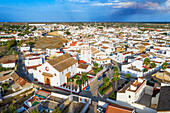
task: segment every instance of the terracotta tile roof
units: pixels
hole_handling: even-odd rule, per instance
[[[14,71],[13,73],[12,71],[11,77],[13,78],[14,82],[19,78],[18,74]]]
[[[22,78],[21,77],[15,82],[17,83],[21,86],[25,85],[26,83],[26,81]]]
[[[5,80],[10,79],[12,77],[9,75],[4,76],[0,77],[0,82],[4,81]]]
[[[82,63],[77,67],[83,69],[88,69],[86,68],[90,65],[86,64],[82,64]]]
[[[134,109],[122,106],[115,104],[109,104],[106,109],[106,113],[131,113],[135,110]]]
[[[71,44],[70,42],[70,46],[75,46],[77,43],[77,41],[74,42],[74,40]]]
[[[79,61],[77,61],[68,54],[63,54],[65,55],[62,55],[53,59],[48,61],[48,63],[54,67],[54,68],[60,72],[64,70],[77,63]]]
[[[108,49],[108,47],[103,46],[100,48],[107,49]]]

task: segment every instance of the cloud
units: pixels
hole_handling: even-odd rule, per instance
[[[88,0],[67,0],[70,2],[80,2],[84,3],[87,2],[91,2]]]

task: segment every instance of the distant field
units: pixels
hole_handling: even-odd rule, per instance
[[[62,44],[70,41],[69,40],[62,37],[40,37],[42,38],[37,38],[39,39],[35,42],[34,47],[35,48],[45,49],[48,48],[59,48],[64,45]]]
[[[48,35],[55,36],[60,36],[62,35],[57,33],[59,32],[55,31],[53,32],[49,32]]]

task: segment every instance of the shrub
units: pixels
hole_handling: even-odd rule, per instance
[[[112,87],[112,86],[111,82],[107,88],[105,85],[103,85],[99,88],[99,92],[102,96],[103,95],[107,92],[106,91]]]
[[[109,95],[109,98],[115,100],[116,100],[116,96],[117,92],[115,91]]]
[[[118,87],[118,90],[122,89],[122,87]]]
[[[79,79],[80,78],[79,75],[74,75],[73,79],[74,78],[75,79]]]
[[[147,80],[147,85],[154,86],[155,83],[148,81]]]
[[[2,84],[3,89],[6,90],[8,89],[9,85],[8,83],[3,83],[5,84]]]
[[[122,87],[126,85],[124,84],[123,82]]]

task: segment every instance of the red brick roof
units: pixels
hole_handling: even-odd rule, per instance
[[[70,42],[70,46],[75,46],[77,43],[77,41],[74,42],[74,40],[71,44]]]
[[[122,106],[115,104],[109,104],[106,109],[106,113],[132,113],[134,109]]]

